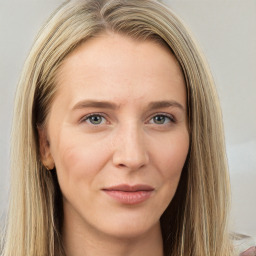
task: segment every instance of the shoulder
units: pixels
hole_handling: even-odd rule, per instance
[[[232,234],[232,237],[234,246],[236,253],[237,256],[256,256],[256,237],[253,237],[241,234]]]
[[[253,246],[251,247],[245,251],[240,254],[240,256],[256,256],[256,246]]]

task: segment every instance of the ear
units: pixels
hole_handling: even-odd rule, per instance
[[[50,149],[50,144],[48,140],[46,129],[39,126],[37,126],[39,141],[39,146],[40,156],[42,164],[47,168],[45,169],[52,170],[55,166],[54,160],[53,158]]]

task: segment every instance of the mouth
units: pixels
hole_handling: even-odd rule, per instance
[[[154,188],[148,185],[141,184],[133,185],[121,184],[119,185],[110,187],[102,189],[103,193],[104,192],[113,199],[119,202],[119,203],[131,205],[141,203],[145,201],[149,198],[150,198],[153,192],[154,192]]]

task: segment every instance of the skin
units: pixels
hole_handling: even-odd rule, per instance
[[[252,246],[254,247],[251,247],[244,252],[239,255],[241,256],[256,256],[256,246]]]
[[[151,255],[156,256],[163,255],[162,239],[159,219],[174,196],[188,151],[189,145],[186,107],[186,90],[183,76],[176,59],[167,48],[151,41],[136,41],[124,36],[108,33],[90,40],[81,45],[66,58],[57,75],[57,94],[47,118],[46,128],[39,130],[41,157],[44,164],[50,168],[56,167],[58,179],[63,196],[64,213],[63,234],[64,245],[68,256],[92,255],[131,256]],[[101,189],[119,184],[145,184],[153,187],[153,192],[147,200],[137,204],[129,204],[121,203],[108,195]],[[158,105],[152,103],[168,101],[168,105]],[[110,102],[112,107],[97,102]]]

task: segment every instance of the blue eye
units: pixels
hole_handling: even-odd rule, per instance
[[[151,123],[159,125],[168,124],[166,123],[174,122],[173,118],[172,117],[167,115],[159,114],[160,115],[156,115],[150,120],[150,124]]]
[[[92,115],[91,115],[85,118],[84,120],[87,122],[91,123],[93,125],[98,125],[102,124],[106,122],[106,119],[102,116],[98,114],[94,114]]]

